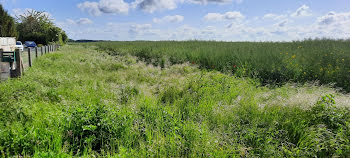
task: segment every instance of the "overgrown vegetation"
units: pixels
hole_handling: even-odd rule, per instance
[[[200,70],[195,65],[185,64],[168,65],[166,61],[163,68],[147,65],[143,62],[138,62],[136,58],[128,55],[122,56],[110,56],[104,52],[96,53],[93,49],[77,45],[63,47],[61,51],[43,56],[34,62],[34,66],[20,79],[13,79],[0,84],[0,155],[4,157],[15,156],[52,157],[90,156],[131,157],[316,157],[350,157],[350,125],[349,96],[336,92],[329,88],[309,85],[299,86],[288,84],[279,88],[271,89],[259,85],[259,82],[248,78],[239,78],[215,71]]]
[[[103,50],[107,50],[112,54],[123,54],[128,53],[138,57],[149,63],[156,65],[161,65],[168,60],[172,64],[177,64],[187,62],[200,65],[201,68],[218,70],[222,72],[226,72],[233,73],[238,76],[258,78],[264,84],[280,85],[289,82],[294,82],[305,83],[311,81],[316,81],[322,84],[333,84],[347,92],[350,92],[350,41],[338,40],[310,40],[290,42],[226,42],[204,41],[162,41],[154,42],[146,41],[124,42],[106,42],[94,43]]]

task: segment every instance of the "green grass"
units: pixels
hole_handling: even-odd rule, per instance
[[[350,157],[350,123],[349,96],[337,92],[331,88],[315,86],[310,84],[304,85],[287,84],[278,88],[271,89],[261,86],[259,82],[249,78],[240,78],[215,71],[202,70],[191,64],[164,65],[164,68],[147,65],[143,62],[137,62],[137,58],[127,55],[111,56],[103,52],[96,52],[93,48],[76,45],[63,47],[61,51],[43,56],[33,62],[34,66],[26,71],[22,78],[9,80],[0,84],[0,153],[2,157],[18,156],[31,157],[90,157],[94,156],[123,157],[316,157]]]
[[[138,57],[149,63],[162,66],[165,63],[177,64],[187,62],[197,64],[202,68],[208,69],[212,69],[227,73],[233,73],[239,76],[246,76],[259,79],[264,84],[280,85],[289,82],[296,82],[303,83],[311,81],[316,81],[321,84],[334,84],[335,87],[342,88],[345,92],[350,92],[350,41],[332,40],[304,40],[306,41],[288,42],[226,42],[204,41],[183,41],[179,42],[173,41],[163,41],[153,42],[147,41],[125,42],[105,42],[95,43],[100,49],[110,51],[111,54],[123,54],[128,53]]]

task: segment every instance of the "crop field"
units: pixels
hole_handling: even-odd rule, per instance
[[[187,62],[198,65],[202,68],[218,70],[225,73],[232,73],[238,76],[251,77],[260,80],[262,84],[279,85],[289,82],[296,82],[300,83],[313,82],[317,82],[322,85],[329,84],[341,89],[346,92],[350,92],[350,41],[338,40],[310,40],[291,42],[226,42],[204,41],[185,41],[181,42],[169,41],[151,42],[147,41],[131,42],[107,42],[95,43],[101,50],[107,50],[112,54],[123,54],[128,53],[138,57],[149,63],[156,65],[162,66],[166,63],[177,64]]]
[[[79,44],[64,46],[60,51],[42,56],[33,62],[33,66],[27,70],[22,78],[9,80],[0,84],[0,157],[350,157],[350,96],[325,85],[320,86],[312,83],[299,84],[287,83],[273,88],[265,86],[249,75],[252,69],[259,70],[257,76],[264,77],[261,73],[265,70],[267,74],[275,72],[282,78],[271,77],[267,80],[286,81],[290,79],[303,82],[313,79],[312,75],[323,75],[316,77],[323,83],[338,81],[346,88],[349,64],[349,42],[331,41],[311,41],[291,43],[259,43],[255,45],[249,43],[193,42],[126,42],[98,43],[99,47]],[[240,77],[224,71],[241,73]],[[203,69],[211,67],[224,72]],[[102,46],[109,51],[102,51]],[[260,54],[253,51],[258,49]],[[138,59],[143,56],[144,61]]]

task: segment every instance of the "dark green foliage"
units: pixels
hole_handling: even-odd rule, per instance
[[[86,149],[91,149],[98,152],[105,151],[114,151],[118,150],[119,140],[126,136],[131,134],[128,127],[132,126],[132,117],[125,115],[121,115],[120,112],[115,113],[113,109],[109,109],[102,105],[82,105],[84,106],[75,107],[70,110],[70,115],[67,119],[67,123],[64,129],[65,133],[64,139],[66,147],[75,154],[79,155],[85,152]],[[120,141],[121,145],[124,145],[123,141]]]
[[[65,43],[66,43],[70,40],[69,39],[65,31],[62,31],[61,34],[62,38],[62,42]]]
[[[334,96],[330,95],[327,95],[322,97],[320,101],[308,112],[310,119],[309,127],[305,130],[308,131],[304,133],[299,143],[299,147],[304,148],[305,155],[309,156],[326,157],[348,157],[350,154],[350,139],[348,138],[350,135],[349,128],[350,114],[349,109],[345,109],[337,108],[334,100]]]
[[[7,11],[5,11],[1,3],[0,6],[0,37],[17,37],[17,33],[14,19],[9,15],[8,15]]]
[[[25,41],[34,41],[38,44],[42,44],[46,45],[50,43],[54,43],[65,44],[67,40],[67,36],[64,31],[60,28],[54,25],[54,24],[47,14],[46,16],[45,12],[40,12],[33,10],[32,10],[23,15],[19,15],[19,17],[17,17],[17,22],[18,24],[17,29],[19,33],[19,40],[24,42]]]

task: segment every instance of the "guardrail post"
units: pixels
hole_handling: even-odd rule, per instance
[[[16,78],[21,77],[23,72],[23,65],[21,55],[21,51],[18,49],[16,49],[15,51],[16,67],[16,68],[13,72],[12,70],[11,77]]]
[[[35,47],[35,55],[37,59],[38,57],[38,49],[39,48]]]
[[[29,67],[33,66],[32,65],[31,56],[31,50],[29,46],[28,48],[28,57]]]
[[[45,54],[47,54],[47,46],[44,46]]]
[[[43,47],[40,47],[41,51],[41,57],[43,54]]]

